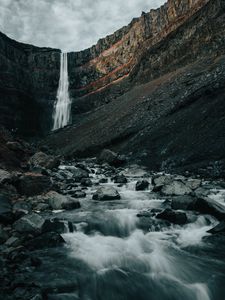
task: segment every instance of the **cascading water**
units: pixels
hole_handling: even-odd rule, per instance
[[[185,211],[188,215],[188,223],[184,225],[173,225],[156,218],[152,210],[159,211],[168,205],[167,197],[157,197],[151,190],[135,191],[135,185],[144,173],[127,170],[122,173],[126,175],[128,181],[124,186],[119,186],[110,179],[103,184],[98,181],[106,177],[102,170],[93,167],[93,163],[90,163],[89,168],[93,185],[85,189],[86,198],[82,199],[82,208],[77,210],[54,212],[60,220],[69,220],[75,227],[74,232],[67,232],[62,236],[66,242],[65,246],[59,249],[43,250],[41,259],[44,263],[30,276],[34,276],[34,280],[43,281],[50,285],[51,299],[110,300],[224,300],[225,288],[225,264],[224,260],[225,244],[219,241],[212,243],[204,238],[209,236],[208,230],[216,225],[217,221],[211,215],[200,215],[193,211]],[[92,197],[98,185],[109,187],[115,187],[121,195],[121,199],[112,201],[93,201]],[[58,167],[66,174],[72,174],[77,168],[71,165]],[[223,198],[225,190],[221,190],[216,196],[218,201]],[[71,177],[68,177],[70,184],[68,192],[71,193]],[[151,181],[151,179],[144,176],[146,180]],[[46,272],[49,276],[46,282]],[[55,291],[59,291],[56,296]]]
[[[55,103],[53,115],[54,124],[53,125],[53,130],[56,130],[60,128],[64,127],[69,124],[70,116],[71,102],[69,94],[69,83],[68,70],[68,66],[67,53],[61,53],[60,72],[60,77],[58,89],[57,94],[57,99]]]

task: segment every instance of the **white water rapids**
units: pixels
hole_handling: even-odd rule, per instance
[[[44,252],[42,270],[48,271],[48,282],[55,281],[60,292],[59,299],[54,295],[48,299],[99,300],[225,300],[225,265],[224,260],[225,246],[221,243],[209,243],[205,238],[211,236],[207,231],[216,225],[218,221],[210,215],[203,215],[187,210],[188,223],[184,225],[169,225],[162,220],[157,219],[154,214],[146,217],[137,216],[142,211],[161,210],[167,206],[167,197],[161,197],[157,194],[152,194],[150,190],[136,191],[135,186],[137,180],[144,178],[151,182],[151,178],[142,177],[142,173],[125,173],[129,183],[122,186],[116,184],[110,180],[106,183],[100,183],[104,186],[114,186],[120,193],[122,199],[111,201],[92,201],[92,196],[97,187],[97,182],[105,176],[95,169],[90,174],[94,186],[84,189],[88,196],[80,201],[82,207],[78,210],[55,212],[57,218],[71,221],[76,227],[75,232],[62,234],[67,244],[60,250],[49,250]],[[219,201],[225,192],[224,189],[215,194]]]
[[[57,97],[54,108],[53,117],[54,122],[53,126],[53,130],[58,130],[56,129],[62,128],[69,124],[70,119],[71,99],[70,101],[69,90],[69,85],[68,68],[68,64],[67,53],[61,53],[60,68],[60,76],[58,89],[57,93]]]

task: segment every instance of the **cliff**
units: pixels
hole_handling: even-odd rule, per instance
[[[132,79],[146,51],[161,41],[180,26],[206,4],[209,0],[170,0],[160,8],[143,14],[140,18],[133,19],[130,24],[101,40],[94,46],[84,51],[69,53],[69,60],[70,94],[73,101],[72,109],[75,121],[79,114],[109,102],[129,90],[133,85]],[[0,34],[0,93],[1,123],[14,130],[17,128],[23,133],[35,134],[49,131],[52,125],[52,112],[55,99],[59,76],[59,54],[60,50],[47,48],[40,48],[16,42],[8,38],[4,34]],[[165,72],[165,66],[162,62],[159,70],[151,69],[151,77],[154,78]]]

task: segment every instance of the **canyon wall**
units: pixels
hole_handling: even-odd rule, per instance
[[[1,124],[14,131],[18,131],[23,134],[36,135],[41,131],[46,131],[50,129],[52,108],[56,94],[59,76],[59,70],[60,50],[54,49],[36,47],[16,42],[0,32],[0,116]]]
[[[130,73],[129,80],[124,80],[119,84],[111,85],[124,88],[125,81],[129,90],[106,105],[103,105],[89,114],[84,114],[81,119],[72,126],[50,135],[44,140],[44,144],[56,149],[58,153],[70,156],[95,156],[104,148],[109,148],[127,154],[132,162],[136,161],[143,164],[151,169],[183,172],[190,171],[211,176],[225,176],[225,120],[224,116],[225,104],[225,0],[212,0],[207,3],[184,23],[152,47],[146,49],[136,65]],[[112,87],[87,96],[89,102],[92,97],[113,95],[117,89]]]
[[[149,69],[145,74],[146,80],[152,79],[165,73],[168,69],[168,65],[164,63],[166,59],[157,58],[161,63],[152,68],[150,63],[146,66],[142,63],[148,54],[148,50],[153,48],[183,24],[209,1],[207,0],[170,0],[158,9],[145,13],[139,18],[133,19],[129,25],[102,39],[94,46],[86,50],[68,53],[70,86],[70,94],[73,101],[72,110],[76,122],[77,115],[109,102],[131,89],[134,84],[134,78],[144,70]],[[60,57],[58,49],[40,48],[16,42],[8,38],[4,34],[0,34],[0,116],[2,124],[13,130],[19,129],[22,133],[35,134],[50,131],[52,124],[52,112],[57,90],[59,75]],[[176,68],[175,62],[172,68]],[[170,60],[170,55],[166,58]],[[143,81],[145,76],[141,76]]]

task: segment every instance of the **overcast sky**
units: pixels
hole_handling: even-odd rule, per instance
[[[20,41],[33,44],[39,46],[46,46],[58,48],[63,50],[72,51],[84,49],[96,43],[98,39],[112,33],[124,25],[127,25],[133,17],[140,16],[142,11],[148,11],[152,8],[156,8],[163,4],[166,0],[0,0],[0,30],[10,37]]]

